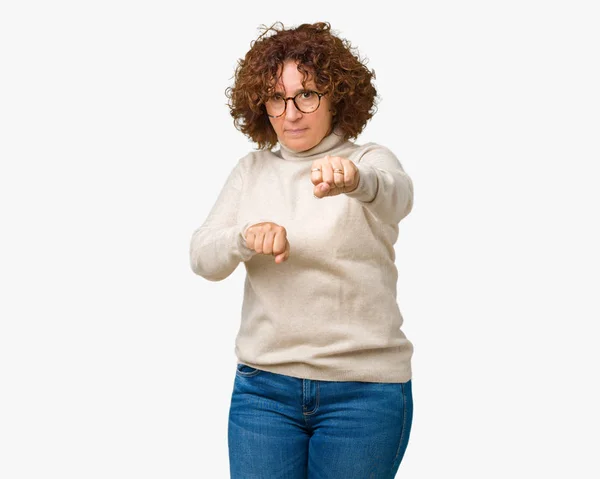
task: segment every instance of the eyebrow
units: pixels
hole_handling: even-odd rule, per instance
[[[297,90],[296,90],[293,95],[294,96],[299,93],[301,92],[310,90],[310,88],[301,88]],[[275,91],[276,94],[279,94],[284,95],[284,92],[282,91]]]

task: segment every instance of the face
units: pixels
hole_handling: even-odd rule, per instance
[[[279,142],[291,150],[297,152],[301,152],[314,147],[331,131],[332,117],[330,101],[327,96],[322,96],[317,110],[311,113],[303,113],[297,109],[294,103],[291,99],[287,101],[286,111],[280,116],[276,118],[268,117],[277,135]],[[305,88],[302,84],[303,75],[297,68],[297,63],[293,60],[287,60],[284,64],[279,82],[276,86],[276,92],[280,93],[285,97],[292,97],[301,90],[312,90],[322,93],[316,86],[312,77],[308,77]]]

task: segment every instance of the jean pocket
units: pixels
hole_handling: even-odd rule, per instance
[[[238,376],[247,377],[255,376],[261,372],[261,370],[247,365],[246,364],[238,363],[236,366],[236,373]]]

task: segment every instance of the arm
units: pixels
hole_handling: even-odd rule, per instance
[[[413,205],[413,184],[411,179],[402,167],[397,157],[388,148],[375,144],[369,148],[355,164],[359,172],[359,182],[357,187],[351,192],[345,194],[349,197],[354,198],[370,211],[376,218],[385,223],[392,224],[397,224],[411,212]]]
[[[191,267],[193,272],[211,281],[220,281],[229,276],[236,268],[240,262],[249,260],[257,252],[247,247],[243,234],[250,223],[237,224],[237,214],[242,188],[241,159],[230,173],[216,201],[203,224],[193,232],[189,249]]]

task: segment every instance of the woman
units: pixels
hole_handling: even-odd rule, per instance
[[[204,223],[193,234],[189,251],[192,271],[211,281],[225,280],[243,261],[246,274],[241,323],[235,343],[237,362],[229,417],[228,438],[231,478],[394,478],[408,443],[413,413],[411,369],[413,346],[400,329],[403,319],[396,301],[397,271],[394,263],[398,224],[413,209],[413,183],[394,154],[386,147],[373,143],[358,145],[349,140],[357,137],[372,116],[377,93],[371,81],[374,76],[354,54],[349,43],[332,34],[329,23],[318,23],[290,29],[270,27],[260,36],[237,66],[234,86],[226,90],[235,126],[260,146],[237,162]]]

